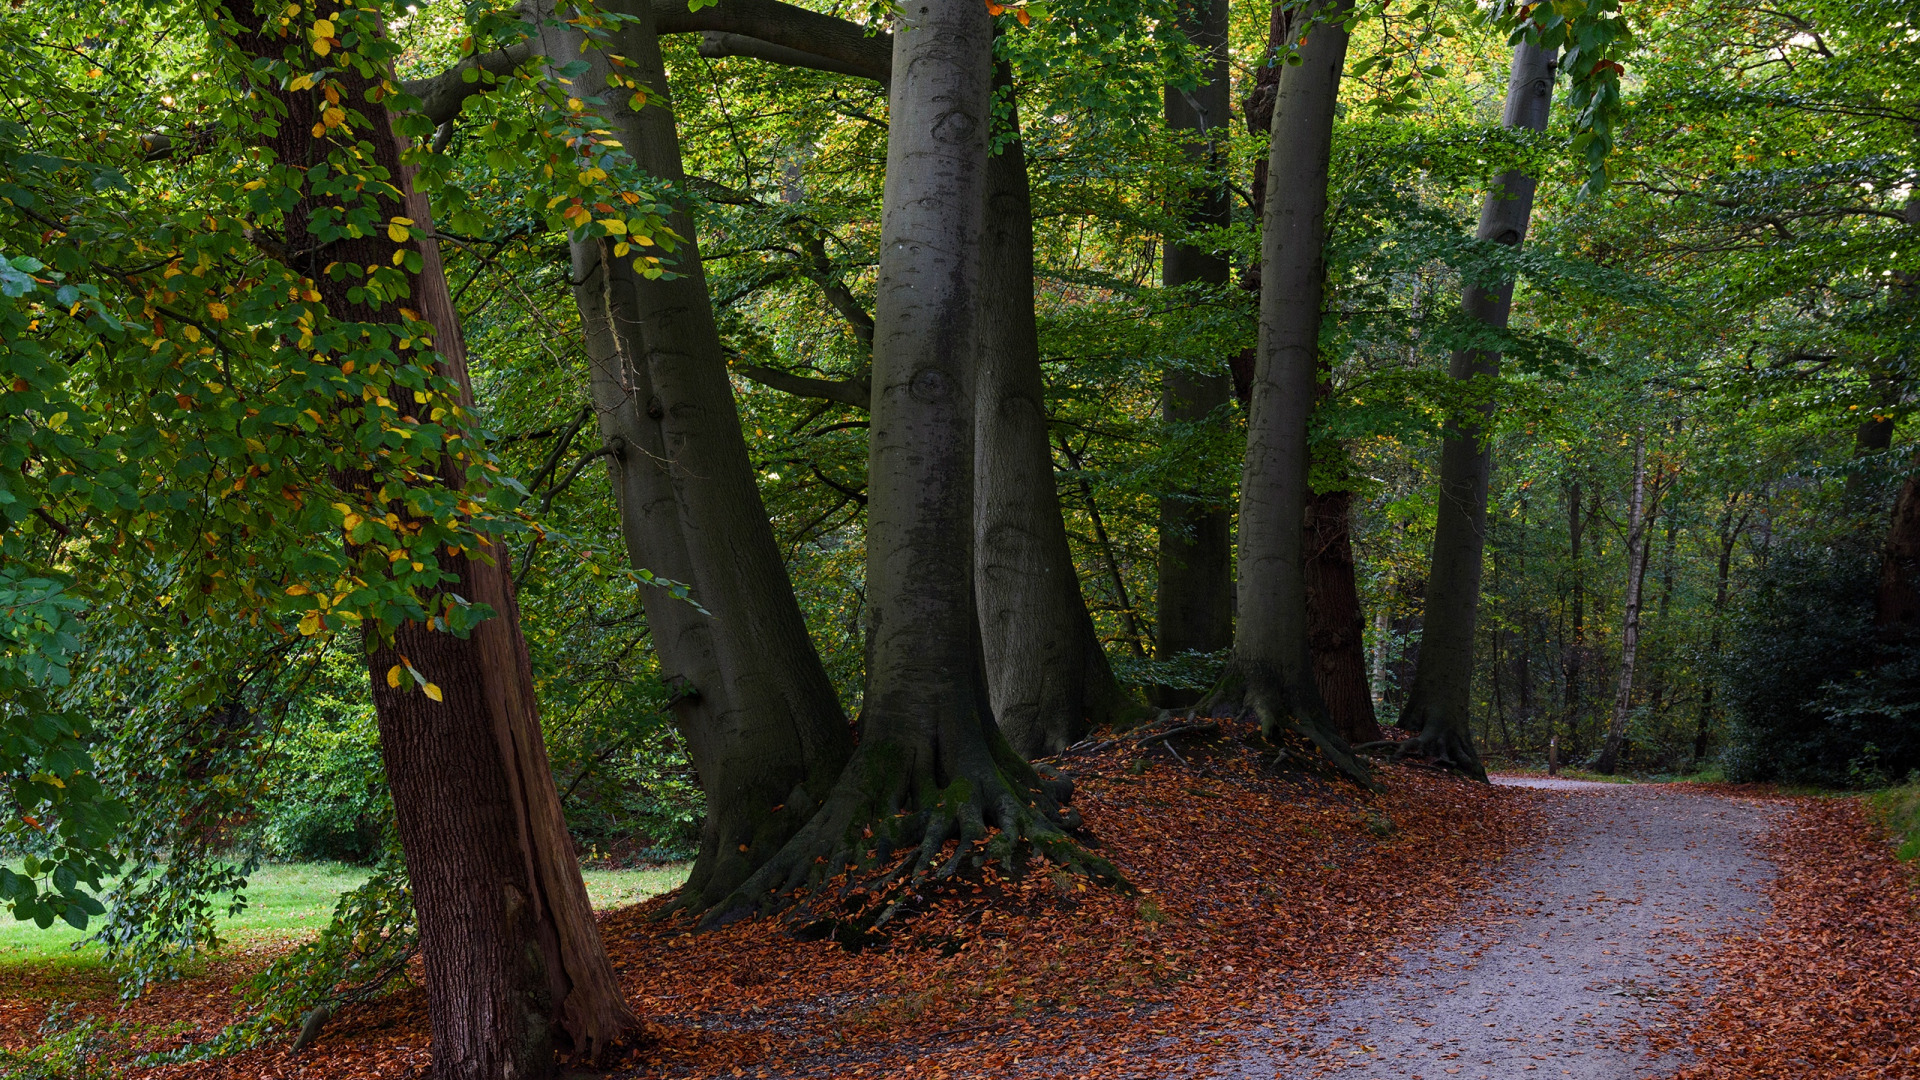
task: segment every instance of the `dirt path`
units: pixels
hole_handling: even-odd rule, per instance
[[[1774,871],[1751,847],[1773,810],[1747,801],[1662,787],[1501,778],[1496,783],[1550,789],[1545,843],[1485,905],[1461,925],[1402,955],[1401,971],[1334,1002],[1322,1020],[1285,1034],[1243,1059],[1233,1076],[1294,1080],[1333,1075],[1356,1080],[1504,1080],[1519,1077],[1621,1080],[1669,1074],[1683,1060],[1653,1057],[1633,1035],[1635,1025],[1657,1025],[1668,997],[1704,980],[1706,959],[1717,942],[1758,922],[1765,914],[1764,888]]]

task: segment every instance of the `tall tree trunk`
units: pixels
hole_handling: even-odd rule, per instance
[[[476,555],[437,553],[440,568],[454,577],[427,591],[430,609],[453,594],[489,606],[496,613],[464,638],[419,622],[404,622],[386,639],[370,619],[365,641],[384,761],[422,939],[435,1077],[481,1080],[545,1077],[553,1071],[556,1034],[595,1056],[637,1023],[619,990],[592,914],[546,756],[529,663],[503,547],[493,543]],[[279,166],[324,176],[334,153],[359,142],[350,167],[380,169],[399,193],[349,195],[383,220],[408,219],[413,227],[398,242],[386,231],[322,241],[311,224],[316,211],[331,209],[340,196],[304,193],[282,220],[289,268],[306,276],[333,318],[358,323],[399,323],[407,304],[434,327],[439,373],[455,384],[461,407],[473,409],[460,323],[447,288],[426,200],[413,189],[387,109],[373,95],[381,80],[364,72],[344,47],[333,55],[327,82],[365,118],[365,129],[322,123],[322,86],[301,92],[258,81],[254,91],[285,110],[265,141]],[[290,51],[301,71],[313,67],[308,16],[284,35],[275,32],[283,10],[240,8],[235,45],[249,57],[278,59]],[[323,271],[330,263],[388,267],[402,248],[417,252],[422,264],[405,298],[381,302]],[[384,506],[369,466],[343,468],[336,479],[346,497],[376,513]],[[421,671],[439,687],[435,697],[390,676],[397,668]],[[453,460],[442,470],[449,487],[464,486],[465,464]],[[429,408],[397,393],[403,417]]]
[[[975,455],[975,580],[984,655],[994,715],[1013,749],[1030,758],[1058,753],[1077,741],[1092,723],[1107,723],[1127,715],[1130,703],[1116,680],[1087,609],[1068,543],[1049,441],[1034,305],[1032,211],[1017,109],[1011,115],[1013,138],[986,163],[986,210],[982,252]],[[1010,75],[1003,61],[996,82],[1010,88]]]
[[[1358,602],[1356,567],[1350,537],[1351,491],[1313,492],[1307,507],[1305,572],[1309,643],[1315,679],[1336,731],[1351,745],[1380,739],[1369,685],[1363,615]]]
[[[1233,663],[1209,704],[1215,708],[1250,707],[1270,738],[1287,729],[1307,735],[1339,768],[1358,779],[1365,775],[1334,728],[1315,679],[1309,648],[1305,548],[1309,455],[1308,420],[1316,395],[1324,272],[1322,257],[1333,124],[1348,38],[1343,22],[1351,8],[1344,0],[1312,6],[1299,64],[1285,67],[1277,90],[1264,212],[1259,343],[1253,371],[1239,529],[1239,601]]]
[[[1351,490],[1310,491],[1307,513],[1306,567],[1309,645],[1316,680],[1337,730],[1352,744],[1379,739],[1376,708],[1377,688],[1368,678],[1363,625],[1351,544]],[[1244,106],[1250,132],[1270,132],[1281,65],[1263,64]],[[1274,56],[1289,46],[1288,28],[1291,12],[1286,5],[1275,5],[1269,24],[1268,56]],[[1236,391],[1243,408],[1250,407],[1254,350],[1246,350],[1233,364]],[[1263,215],[1269,163],[1257,162],[1252,207],[1256,215]],[[1332,390],[1332,371],[1323,364],[1316,392],[1316,408]],[[1242,285],[1257,293],[1261,285],[1258,264],[1242,279]],[[1345,446],[1335,443],[1326,452],[1344,457]],[[1345,460],[1335,471],[1345,477]]]
[[[1721,517],[1717,534],[1716,586],[1706,666],[1703,674],[1701,695],[1696,715],[1696,729],[1692,759],[1696,767],[1704,760],[1710,742],[1718,664],[1723,648],[1724,614],[1729,597],[1730,567],[1734,550],[1745,523],[1745,514],[1736,519],[1733,512],[1741,497],[1737,493],[1730,501]]]
[[[993,73],[991,18],[977,0],[923,0],[904,9],[896,32],[873,359],[867,548],[869,617],[867,686],[860,744],[819,813],[709,919],[715,923],[789,902],[791,890],[913,846],[919,850],[900,870],[904,882],[955,871],[966,856],[1014,860],[1029,845],[1041,846],[1058,863],[1109,866],[1080,856],[1061,829],[1074,818],[1060,808],[1064,787],[1046,783],[1006,741],[995,722],[983,670],[973,579],[974,412]],[[892,912],[883,889],[860,914],[865,921],[884,921]],[[957,855],[935,866],[948,840],[960,841]],[[982,853],[974,850],[991,828],[1000,830]]]
[[[1402,746],[1401,753],[1421,754],[1480,779],[1485,775],[1470,733],[1469,712],[1476,621],[1485,536],[1486,504],[1492,466],[1491,449],[1479,424],[1464,424],[1444,439],[1441,458],[1440,496],[1432,553],[1423,644],[1401,725],[1420,733]],[[1555,60],[1552,53],[1524,42],[1515,47],[1502,126],[1543,132],[1549,115]],[[1537,180],[1521,172],[1512,170],[1498,177],[1483,206],[1476,239],[1516,247],[1522,244],[1528,225]],[[1466,316],[1491,327],[1505,328],[1509,318],[1513,284],[1507,281],[1491,288],[1467,287],[1462,306]],[[1454,353],[1449,370],[1453,378],[1464,381],[1498,376],[1499,355],[1481,349]],[[1482,417],[1490,415],[1490,404],[1480,409]]]
[[[1232,574],[1230,511],[1199,491],[1166,495],[1159,500],[1156,654],[1165,659],[1187,651],[1216,652],[1232,644]],[[1165,87],[1165,119],[1170,130],[1187,134],[1184,148],[1189,162],[1206,171],[1206,183],[1185,193],[1184,226],[1188,231],[1222,227],[1230,223],[1229,192],[1224,183],[1225,126],[1229,118],[1228,0],[1185,0],[1178,11],[1181,30],[1204,52],[1203,83],[1192,90]],[[1162,377],[1162,414],[1168,424],[1201,422],[1229,401],[1230,376],[1169,369]],[[1231,269],[1220,253],[1169,237],[1163,245],[1162,285],[1170,288],[1193,284],[1225,285]],[[1154,691],[1155,702],[1167,708],[1194,702],[1193,691],[1161,686]]]
[[[1657,514],[1657,493],[1650,506],[1647,496],[1645,434],[1643,427],[1635,434],[1632,488],[1630,499],[1627,542],[1628,576],[1623,604],[1623,626],[1621,670],[1612,716],[1596,768],[1602,774],[1613,774],[1617,769],[1630,709],[1639,644],[1643,584],[1650,556],[1649,532],[1652,518]]]
[[[1586,642],[1585,624],[1586,612],[1582,547],[1586,522],[1582,518],[1582,491],[1579,482],[1568,485],[1567,496],[1571,577],[1569,630],[1563,644],[1564,649],[1563,666],[1565,683],[1564,702],[1565,722],[1570,735],[1574,730],[1582,704]]]
[[[668,220],[684,242],[675,253],[673,278],[647,279],[592,239],[573,244],[575,292],[589,340],[596,407],[603,437],[620,451],[612,463],[629,555],[635,563],[687,582],[711,618],[657,593],[644,598],[664,672],[677,691],[675,715],[709,800],[700,853],[680,904],[699,911],[726,897],[791,838],[821,801],[851,753],[851,730],[807,631],[754,479],[705,282],[693,220],[681,209]],[[587,62],[574,84],[598,94],[612,73],[608,51],[624,58],[623,75],[651,89],[646,105],[633,111],[625,90],[606,91],[605,119],[628,151],[649,174],[680,185],[685,179],[652,6],[642,0],[619,0],[611,10],[629,17],[614,26],[605,52],[569,23],[541,27],[541,47],[554,63]]]

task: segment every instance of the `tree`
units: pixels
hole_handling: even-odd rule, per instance
[[[546,759],[526,650],[519,631],[505,548],[496,542],[448,554],[424,601],[435,608],[467,598],[490,607],[494,616],[458,637],[442,617],[363,621],[386,768],[418,918],[427,973],[435,1069],[441,1077],[538,1077],[551,1072],[556,1031],[594,1057],[635,1024],[604,953]],[[250,66],[250,90],[272,110],[261,116],[262,148],[293,203],[281,214],[276,259],[314,291],[332,317],[348,324],[408,326],[414,339],[437,348],[436,364],[462,410],[473,408],[459,323],[440,266],[427,199],[413,188],[384,98],[391,93],[379,14],[350,11],[291,24],[280,9],[254,7],[225,29]],[[349,504],[345,526],[355,560],[383,562],[358,525],[376,514],[404,535],[420,503],[394,500],[369,466],[348,460],[335,471],[334,483]],[[386,289],[334,271],[342,267],[408,267],[412,279]],[[429,393],[417,392],[397,412],[406,422],[438,421]],[[364,214],[384,228],[340,227],[335,200],[354,203],[349,222]],[[448,460],[448,486],[457,491],[471,462]]]
[[[1200,52],[1198,82],[1191,89],[1170,83],[1164,90],[1166,126],[1182,139],[1185,159],[1204,179],[1176,198],[1181,232],[1163,239],[1162,287],[1224,287],[1231,272],[1224,255],[1187,235],[1228,226],[1231,216],[1222,160],[1229,122],[1228,24],[1230,0],[1189,0],[1178,7],[1179,28]],[[1231,531],[1230,511],[1196,490],[1160,496],[1158,535],[1158,597],[1155,634],[1156,655],[1166,659],[1188,652],[1214,653],[1229,646],[1233,638]],[[1183,366],[1167,369],[1161,380],[1161,414],[1167,425],[1217,422],[1229,401],[1231,383],[1226,371],[1207,372]],[[1154,693],[1161,706],[1191,704],[1192,694],[1163,686]]]
[[[963,0],[929,0],[906,14],[894,38],[885,211],[873,357],[868,523],[869,655],[860,744],[824,806],[778,854],[708,918],[715,923],[791,902],[787,891],[907,849],[916,852],[899,869],[905,883],[955,873],[966,859],[1017,859],[1029,844],[1059,861],[1082,861],[1062,829],[1074,819],[1062,807],[1065,791],[1047,785],[1008,744],[994,721],[982,663],[973,575],[974,422],[993,74],[993,23],[982,7]],[[897,898],[882,892],[861,913],[869,923],[891,918]],[[1000,831],[977,853],[990,828]]]
[[[1253,372],[1239,529],[1239,605],[1232,666],[1210,703],[1214,708],[1246,707],[1256,714],[1268,738],[1289,730],[1301,732],[1351,776],[1365,775],[1335,732],[1314,678],[1309,652],[1304,539],[1309,470],[1308,427],[1318,370],[1328,172],[1338,92],[1349,39],[1346,5],[1321,3],[1310,7],[1297,43],[1299,62],[1283,69],[1276,92],[1263,221],[1259,344]]]
[[[1475,617],[1478,609],[1488,486],[1492,468],[1491,447],[1480,427],[1463,424],[1448,434],[1442,449],[1439,511],[1426,599],[1425,632],[1412,687],[1399,724],[1419,733],[1396,751],[1400,754],[1419,754],[1483,780],[1485,773],[1469,729]],[[1544,131],[1550,106],[1555,58],[1550,50],[1525,40],[1516,44],[1502,126]],[[1484,203],[1476,238],[1517,249],[1526,234],[1537,179],[1518,171],[1501,174]],[[1513,283],[1509,280],[1468,285],[1462,307],[1469,318],[1504,330],[1511,307]],[[1455,352],[1450,374],[1461,382],[1496,378],[1500,354],[1482,348]],[[1483,418],[1491,412],[1490,402],[1479,407]]]

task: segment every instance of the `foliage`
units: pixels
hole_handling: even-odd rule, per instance
[[[1889,650],[1871,623],[1871,600],[1878,567],[1875,552],[1845,538],[1833,543],[1786,541],[1771,557],[1736,616],[1722,680],[1735,723],[1725,759],[1729,780],[1780,780],[1836,787],[1875,787],[1920,765],[1920,651],[1900,644]]]
[[[1895,857],[1904,861],[1920,860],[1920,775],[1909,773],[1904,784],[1875,793],[1869,797],[1869,806],[1895,845]]]

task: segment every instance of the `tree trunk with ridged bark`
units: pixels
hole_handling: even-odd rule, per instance
[[[654,589],[643,598],[662,669],[675,694],[674,714],[709,802],[699,854],[679,906],[702,911],[731,893],[788,840],[819,805],[851,752],[851,731],[804,624],[754,479],[707,290],[691,216],[679,209],[668,220],[684,241],[673,255],[674,278],[648,280],[594,238],[573,242],[575,295],[588,341],[591,383],[602,436],[616,451],[610,463],[629,555],[635,564],[689,585],[706,614]],[[624,146],[648,173],[677,184],[685,181],[652,7],[641,0],[622,0],[610,9],[632,17],[612,28],[607,48],[580,48],[586,38],[571,26],[541,28],[541,50],[558,62],[586,61],[589,71],[574,78],[574,93],[604,94],[601,111]],[[610,53],[624,58],[619,72],[652,91],[638,112],[630,108],[631,91],[607,87]]]
[[[464,638],[416,621],[403,623],[384,639],[375,626],[365,632],[384,763],[420,929],[428,996],[434,1076],[454,1080],[523,1080],[552,1074],[556,1044],[596,1055],[637,1023],[619,990],[595,924],[546,756],[535,695],[504,548],[496,543],[473,554],[438,552],[439,566],[453,577],[426,591],[428,605],[453,594],[487,606],[495,613]],[[439,373],[455,385],[463,408],[473,409],[460,324],[445,282],[426,199],[412,191],[386,108],[366,95],[379,81],[358,71],[341,49],[329,62],[338,65],[320,87],[298,91],[263,82],[256,90],[286,110],[264,142],[279,164],[323,176],[328,154],[355,138],[363,149],[355,165],[383,170],[401,196],[363,195],[382,220],[411,219],[411,236],[396,242],[386,231],[323,242],[309,223],[339,198],[306,194],[284,215],[282,248],[337,320],[397,324],[408,306],[434,327]],[[312,67],[305,17],[284,36],[273,31],[283,11],[241,8],[235,44],[247,56],[279,59],[291,44],[302,70]],[[401,247],[417,252],[422,262],[405,298],[377,302],[323,271],[330,264],[390,266]],[[380,505],[369,470],[347,466],[334,477],[345,497],[370,507]],[[320,124],[329,81],[365,123]],[[418,670],[438,687],[438,699],[389,675],[397,668]],[[449,486],[462,485],[465,468],[456,459],[444,468]],[[397,395],[403,417],[426,407]]]
[[[1413,682],[1399,725],[1419,733],[1398,748],[1402,756],[1417,755],[1483,780],[1486,774],[1470,731],[1470,700],[1475,632],[1485,537],[1486,505],[1492,467],[1491,449],[1478,423],[1467,423],[1448,433],[1442,446],[1439,506],[1432,550],[1423,639]],[[1548,121],[1555,64],[1554,53],[1524,42],[1515,47],[1502,126],[1543,132]],[[1526,234],[1537,180],[1519,171],[1499,175],[1484,203],[1476,238],[1518,248]],[[1506,328],[1514,284],[1506,281],[1489,288],[1468,285],[1462,302],[1465,315],[1488,326]],[[1452,355],[1451,377],[1463,381],[1498,376],[1499,353],[1469,349]]]

